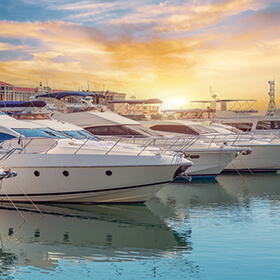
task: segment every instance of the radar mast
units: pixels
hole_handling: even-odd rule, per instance
[[[274,80],[272,81],[267,82],[270,84],[270,92],[269,90],[268,94],[270,97],[270,98],[267,110],[265,115],[267,116],[271,116],[275,115],[276,111],[275,94],[275,82]]]

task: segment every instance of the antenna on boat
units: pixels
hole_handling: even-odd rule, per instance
[[[213,93],[216,91],[212,90],[212,86],[209,87],[211,97],[216,101],[217,97],[217,96],[218,95]]]
[[[270,85],[270,92],[269,90],[268,94],[270,97],[270,98],[267,110],[265,115],[267,116],[271,116],[275,115],[276,111],[275,94],[275,82],[273,79],[272,81],[268,81],[268,82]]]
[[[216,103],[217,99],[217,94],[213,93],[216,91],[212,90],[212,86],[209,87],[211,97],[215,100],[211,100],[210,103],[210,107],[207,107],[207,109],[211,109],[216,110],[217,102]]]

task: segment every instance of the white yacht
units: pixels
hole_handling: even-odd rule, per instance
[[[6,194],[14,201],[28,202],[30,198],[33,202],[96,203],[121,203],[144,202],[152,196],[166,184],[171,181],[178,175],[186,170],[192,163],[178,155],[164,155],[157,150],[151,151],[128,145],[121,146],[96,140],[85,139],[81,144],[70,138],[63,138],[57,137],[57,132],[50,130],[46,133],[46,128],[41,125],[17,120],[6,115],[0,114],[1,126],[15,131],[21,135],[20,139],[12,140],[7,140],[1,143],[0,153],[4,154],[10,148],[20,148],[4,161],[2,168],[8,167],[18,171],[18,176],[6,181],[3,187],[5,192],[0,193],[0,198],[3,202],[8,199]],[[93,145],[85,145],[89,141]]]
[[[172,120],[174,121],[150,122],[146,123],[148,127],[159,132],[178,135],[183,135],[181,134],[189,135],[195,133],[200,133],[200,135],[204,136],[203,139],[217,143],[224,143],[224,145],[233,145],[240,148],[248,148],[252,151],[243,152],[225,167],[223,171],[232,171],[236,172],[236,170],[248,172],[277,172],[280,168],[280,141],[279,137],[256,137],[252,134],[247,134],[241,133],[237,134],[233,134],[233,129],[229,129],[224,127],[222,131],[213,125],[208,127],[198,122],[194,122],[186,120]]]
[[[79,112],[66,114],[59,112],[54,112],[52,117],[58,120],[72,123],[81,127],[103,139],[121,139],[122,142],[127,142],[134,143],[145,146],[150,141],[153,146],[163,149],[169,149],[183,153],[185,157],[191,160],[194,164],[189,168],[187,172],[189,180],[205,180],[214,179],[239,153],[245,149],[236,147],[226,146],[208,142],[207,144],[200,140],[199,132],[187,138],[185,134],[180,137],[166,137],[144,126],[138,122],[121,116],[110,111],[100,112],[87,111],[89,112]]]

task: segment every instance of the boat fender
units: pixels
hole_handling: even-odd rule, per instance
[[[247,151],[242,151],[241,154],[244,155],[248,155],[252,153],[252,150],[245,150]]]
[[[182,158],[187,158],[191,155],[189,154],[184,153],[186,152],[181,152],[180,154]]]

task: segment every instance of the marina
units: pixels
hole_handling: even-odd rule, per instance
[[[278,219],[280,214],[280,177],[278,173],[264,174],[246,174],[242,176],[235,174],[221,174],[212,183],[170,183],[143,205],[85,205],[45,204],[39,206],[44,215],[40,214],[31,204],[18,204],[19,209],[26,219],[25,222],[16,210],[9,204],[2,203],[0,211],[1,221],[0,233],[1,243],[1,251],[0,258],[2,279],[75,279],[79,278],[88,279],[210,279],[279,279],[280,224]]]
[[[187,119],[183,113],[178,119],[145,119],[137,122],[131,111],[129,117],[112,112],[104,94],[84,92],[63,91],[42,94],[29,101],[0,101],[0,152],[1,156],[0,183],[0,263],[2,268],[0,275],[3,279],[79,279],[189,279],[278,279],[280,275],[279,255],[280,213],[280,141],[278,133],[279,116],[256,116],[239,111],[243,118],[207,119]],[[131,108],[140,108],[143,101],[130,100]],[[242,125],[255,121],[248,131]],[[243,121],[241,126],[232,122]],[[123,100],[110,103],[123,104]],[[222,114],[234,113],[226,110]],[[221,114],[216,110],[210,112]]]
[[[188,1],[144,0],[140,1],[108,0],[63,0],[59,1],[9,0],[0,3],[0,272],[0,280],[96,280],[144,280],[148,279],[179,280],[276,280],[280,279],[280,139],[279,60],[280,1],[275,0],[230,0]]]
[[[73,103],[70,111],[60,112],[47,108],[44,102],[15,103],[11,101],[2,107],[0,132],[1,144],[0,243],[0,262],[2,269],[0,274],[3,279],[78,279],[153,279],[279,279],[280,224],[278,220],[280,213],[279,137],[273,135],[248,133],[217,123],[210,125],[184,120],[170,121],[136,122],[100,108],[88,111],[80,107],[78,112],[73,111]],[[160,129],[151,131],[148,125]]]
[[[278,134],[278,116],[251,116],[241,111],[244,123],[257,120],[250,131],[218,118],[202,120],[182,117],[177,119],[154,119],[138,121],[111,111],[104,95],[99,93],[65,91],[38,95],[38,99],[30,101],[0,101],[1,170],[0,211],[0,262],[2,266],[1,277],[5,279],[78,279],[119,279],[278,279],[280,275],[279,255],[280,211],[280,142]],[[140,101],[132,100],[131,104],[138,106]]]

